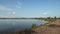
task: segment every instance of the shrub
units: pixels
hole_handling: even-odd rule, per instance
[[[32,24],[32,28],[36,28],[36,24]]]

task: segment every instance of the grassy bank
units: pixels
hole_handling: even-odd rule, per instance
[[[41,24],[40,26],[36,26],[36,24],[32,24],[31,28],[27,28],[16,32],[13,33],[15,34],[31,34],[32,32],[36,32],[32,30],[35,29],[36,29],[36,28],[45,26],[50,23],[56,20],[57,19],[44,19],[45,21],[49,21],[49,23]]]
[[[31,30],[37,28],[36,24],[32,24],[31,28],[27,28],[16,32],[13,34],[29,34],[34,31]]]

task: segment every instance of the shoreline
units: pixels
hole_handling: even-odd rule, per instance
[[[60,20],[60,19],[57,20],[52,22],[52,23],[44,25],[44,26],[34,29],[33,30],[38,33],[31,33],[34,34],[55,34],[60,33],[58,32],[60,29],[60,25],[59,25],[54,23],[58,23],[57,22],[60,24]],[[58,33],[56,33],[56,32],[57,32]],[[58,22],[58,21],[59,21],[59,22]]]
[[[41,28],[42,29],[48,25],[46,24],[49,24],[51,21],[51,23],[55,21],[57,19],[51,20],[49,18],[49,23],[47,23],[46,23],[34,28],[29,28],[22,30],[17,31],[13,34],[20,34],[18,33],[22,34],[25,33],[23,34],[28,33],[32,33],[36,30],[34,29],[38,29]],[[47,21],[48,21],[48,20],[47,19]]]

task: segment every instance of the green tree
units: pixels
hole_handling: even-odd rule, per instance
[[[52,17],[47,17],[47,19],[50,19]]]
[[[56,19],[56,16],[53,18]]]

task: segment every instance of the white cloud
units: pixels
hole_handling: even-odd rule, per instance
[[[0,10],[5,11],[14,11],[12,9],[5,7],[7,6],[0,5]]]
[[[0,17],[8,17],[15,15],[16,11],[15,12],[16,8],[15,10],[2,5],[0,5],[0,10],[3,11],[9,11],[5,13],[7,14],[5,15],[0,15]],[[13,14],[14,15],[12,15],[12,14]]]
[[[47,15],[49,13],[45,12],[44,11],[43,15]]]
[[[13,15],[15,15],[15,13],[17,12],[13,11]]]

